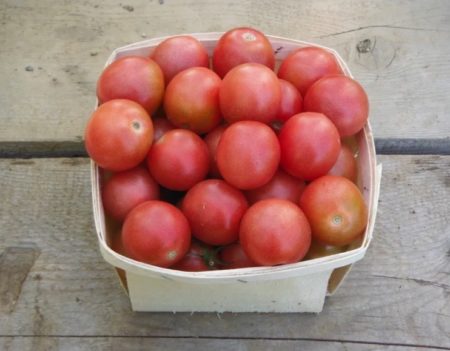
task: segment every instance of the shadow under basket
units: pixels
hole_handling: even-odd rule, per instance
[[[109,247],[107,227],[100,192],[100,171],[95,163],[91,161],[91,179],[94,219],[101,253],[105,260],[117,268],[123,285],[129,296],[133,311],[202,312],[321,312],[326,296],[334,293],[348,273],[353,263],[363,258],[372,238],[377,209],[381,175],[381,165],[376,166],[376,157],[372,132],[369,123],[355,137],[359,152],[358,159],[358,186],[362,192],[369,211],[368,225],[360,240],[354,243],[344,252],[328,256],[275,267],[259,267],[199,272],[184,272],[155,266],[135,261],[117,253]],[[352,77],[349,69],[338,53],[331,49],[311,43],[272,36],[267,36],[271,42],[278,62],[285,58],[290,52],[300,47],[311,46],[320,47],[332,53],[336,57],[345,75]],[[167,37],[142,41],[114,50],[108,60],[106,65],[121,57],[133,55],[146,56],[150,55],[156,46]],[[211,55],[215,44],[223,33],[200,33],[190,35],[201,41]]]

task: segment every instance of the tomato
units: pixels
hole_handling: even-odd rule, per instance
[[[148,200],[155,200],[159,198],[159,187],[144,167],[136,167],[136,168],[114,174],[102,187],[102,199],[105,212],[110,216],[119,221],[123,221],[128,213],[139,204]]]
[[[170,82],[175,75],[184,70],[193,67],[209,67],[209,58],[205,47],[196,38],[185,35],[181,35],[168,38],[161,42],[155,49],[151,56],[152,59],[160,66],[163,73],[166,84]]]
[[[301,196],[300,205],[311,225],[313,238],[321,244],[340,246],[349,244],[363,233],[367,224],[368,216],[368,212],[362,194],[355,184],[343,177],[327,175],[315,180],[308,185]]]
[[[170,130],[175,129],[175,128],[166,118],[162,117],[157,117],[159,118],[153,118],[154,135],[153,140],[154,142],[160,139],[160,137]]]
[[[182,203],[182,211],[188,220],[192,230],[193,236],[205,243],[212,245],[225,245],[236,241],[238,237],[240,221],[248,207],[247,201],[241,192],[222,180],[216,179],[210,179],[201,182],[192,187],[186,194]]]
[[[187,252],[189,248],[191,237],[189,223],[180,210],[170,204],[160,201],[147,201],[134,208],[127,216],[124,223],[122,233],[122,238],[124,247],[129,256],[135,260],[163,267],[168,267],[180,261]]]
[[[210,156],[210,170],[209,175],[213,178],[220,178],[222,177],[218,168],[216,158],[216,152],[218,144],[223,133],[226,128],[227,127],[223,125],[219,125],[205,136],[204,139],[205,142],[208,147]]]
[[[330,245],[322,245],[318,243],[313,240],[311,244],[310,248],[305,258],[308,259],[312,259],[319,258],[336,254],[340,253],[344,251],[345,251],[345,246],[343,247],[334,246]]]
[[[357,165],[356,160],[354,154],[351,150],[347,145],[342,144],[337,161],[327,174],[331,175],[342,176],[354,182],[356,181],[357,173]]]
[[[311,111],[320,112],[326,115],[336,126],[339,132],[342,137],[354,135],[363,128],[368,119],[369,107],[368,97],[360,84],[351,78],[340,75],[335,75],[322,78],[311,86],[306,95],[304,101],[304,107],[306,111]]]
[[[292,83],[282,79],[279,79],[281,90],[281,99],[279,108],[276,120],[280,122],[284,122],[294,115],[300,113],[302,109],[303,100],[301,95]]]
[[[217,126],[221,120],[219,105],[219,87],[221,83],[221,79],[212,71],[203,67],[193,67],[185,70],[176,75],[172,80],[167,87],[164,99],[164,109],[170,122],[177,127],[189,129],[199,134],[207,133]]]
[[[85,147],[90,157],[102,168],[113,171],[121,171],[135,167],[144,160],[152,143],[153,135],[153,127],[152,122],[147,112],[138,104],[129,100],[118,99],[107,102],[98,107],[89,120],[85,132]]]
[[[242,246],[237,242],[227,246],[221,247],[219,253],[218,257],[220,262],[220,269],[234,269],[239,268],[254,267],[258,265],[250,259],[242,248]]]
[[[250,204],[254,204],[258,201],[271,198],[285,199],[297,204],[306,185],[304,181],[298,179],[290,175],[279,169],[275,174],[270,181],[261,187],[251,190],[246,191],[245,194]]]
[[[307,219],[300,208],[296,205],[289,201],[280,199],[267,199],[258,202],[251,206],[242,218],[239,237],[241,245],[248,256],[255,262],[260,265],[268,266],[298,262],[306,255],[311,243],[311,229]]]
[[[254,120],[266,123],[274,121],[277,116],[281,98],[281,89],[279,81],[274,72],[265,66],[257,63],[246,63],[238,66],[232,69],[224,78],[219,92],[220,108],[224,118],[231,123],[243,120]]]
[[[217,261],[215,250],[210,246],[196,241],[192,241],[189,251],[187,253],[178,263],[170,268],[185,271],[204,271],[216,269]]]
[[[209,170],[209,151],[204,141],[196,134],[188,130],[182,129],[175,129],[166,133],[157,141],[153,145],[147,157],[147,165],[152,175],[157,182],[163,186],[171,190],[186,190],[205,178]]]
[[[341,74],[342,71],[333,54],[321,48],[315,47],[305,47],[293,51],[282,62],[278,72],[278,77],[290,82],[296,87],[303,97],[310,86],[319,79],[327,75],[334,74]]]
[[[149,114],[153,114],[161,104],[164,92],[164,78],[161,70],[157,63],[150,59],[144,57],[134,56],[127,56],[119,59],[111,63],[102,73],[97,83],[97,96],[101,103],[114,99],[126,99],[134,101],[138,103],[146,109]]]
[[[281,159],[280,163],[283,169],[294,176],[304,180],[312,180],[327,173],[335,163],[338,157],[340,149],[340,139],[338,131],[331,121],[325,115],[318,113],[304,112],[291,117],[284,125],[279,133],[279,137],[281,152]]]
[[[223,133],[217,148],[216,157],[219,170],[224,179],[229,183],[237,188],[245,190],[257,188],[267,183],[273,176],[278,168],[280,157],[280,147],[276,135],[272,129],[263,123],[254,121],[242,121],[230,125]]]
[[[222,78],[234,67],[244,63],[259,63],[266,66],[273,71],[275,64],[275,57],[273,49],[269,41],[263,33],[255,29],[247,27],[233,29],[223,34],[215,46],[212,59],[214,71]]]

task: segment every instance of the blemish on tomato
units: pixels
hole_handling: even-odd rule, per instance
[[[246,32],[242,34],[242,38],[247,41],[254,41],[256,40],[256,36],[253,34],[249,32]]]

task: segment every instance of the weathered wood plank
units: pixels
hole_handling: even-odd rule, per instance
[[[113,48],[150,37],[190,32],[221,31],[240,25],[251,25],[271,34],[313,41],[336,48],[348,62],[354,74],[367,89],[372,102],[371,117],[376,137],[384,138],[441,138],[450,135],[450,121],[447,117],[450,106],[447,92],[450,87],[450,82],[447,78],[450,70],[448,38],[450,34],[450,3],[445,0],[421,1],[356,1],[352,0],[300,1],[245,1],[231,0],[199,1],[193,0],[165,1],[131,0],[114,4],[91,0],[81,2],[23,1],[6,0],[0,3],[0,77],[0,121],[0,142],[47,141],[49,146],[54,142],[75,142],[81,140],[85,123],[93,109],[95,82],[107,57]]]
[[[88,159],[60,159],[0,160],[0,196],[2,203],[0,214],[0,252],[32,242],[40,252],[18,294],[13,310],[0,312],[0,336],[123,336],[182,337],[306,339],[340,340],[354,342],[450,347],[450,226],[450,156],[383,156],[384,171],[379,212],[373,243],[364,259],[355,266],[347,279],[335,295],[327,299],[324,311],[320,315],[302,314],[206,314],[133,313],[113,271],[100,257],[93,228],[90,199]]]
[[[369,344],[326,341],[292,340],[261,340],[227,339],[175,338],[122,337],[0,337],[0,348],[4,351],[29,350],[38,351],[51,351],[55,350],[74,351],[81,351],[85,350],[94,351],[101,351],[105,350],[118,351],[126,350],[133,351],[148,349],[154,351],[181,350],[186,351],[209,350],[232,351],[254,351],[275,350],[292,351],[296,350],[309,351],[317,350],[326,351],[375,351],[379,350],[390,351],[408,351],[413,349],[408,346],[392,346],[381,344]],[[414,346],[413,350],[422,351],[438,350],[438,348],[433,348]]]

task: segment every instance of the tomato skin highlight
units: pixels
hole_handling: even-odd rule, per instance
[[[341,136],[344,137],[354,135],[362,129],[368,120],[369,108],[369,103],[367,95],[361,85],[350,77],[338,75],[327,76],[314,83],[309,89],[304,100],[304,107],[305,111],[311,111],[323,113],[335,124]]]
[[[251,259],[259,265],[270,266],[298,262],[306,255],[311,243],[311,229],[307,219],[303,212],[298,206],[287,200],[275,199],[266,199],[258,202],[251,206],[242,218],[240,231],[239,240],[246,254]]]
[[[109,101],[101,105],[94,111],[89,120],[85,130],[85,146],[90,158],[96,162],[101,168],[112,171],[122,171],[133,168],[140,164],[144,159],[152,144],[153,134],[153,124],[147,112],[138,104],[129,100],[120,99]]]
[[[187,220],[178,208],[172,205],[161,201],[147,201],[134,208],[128,215],[125,220],[122,231],[122,239],[125,251],[132,259],[162,267],[170,267],[182,259],[189,249],[191,234],[189,224]]]
[[[171,190],[183,191],[187,190],[202,180],[205,179],[209,170],[209,154],[208,149],[204,141],[198,135],[191,131],[184,129],[174,129],[163,135],[151,148],[147,158],[147,166],[154,179],[161,185]]]
[[[97,96],[101,103],[116,99],[126,99],[134,101],[140,104],[150,115],[154,113],[160,105],[163,98],[165,85],[163,74],[158,64],[152,60],[148,58],[137,56],[126,56],[118,59],[105,68],[100,77],[97,83]]]
[[[319,113],[303,112],[292,117],[284,124],[278,136],[281,150],[281,158],[280,163],[282,168],[288,173],[295,177],[305,180],[312,180],[326,174],[335,164],[339,154],[341,144],[339,134],[333,123],[324,115]]]
[[[218,145],[216,154],[218,167],[223,178],[230,184],[239,189],[247,190],[257,188],[269,182],[278,168],[280,157],[280,148],[277,137],[273,130],[268,126],[260,122],[252,121],[240,121],[231,125],[223,132]]]
[[[315,180],[307,186],[302,195],[299,204],[308,219],[312,229],[312,235],[315,241],[324,245],[342,246],[349,244],[359,237],[364,231],[366,227],[368,218],[368,211],[363,196],[357,186],[352,182],[346,178],[338,176],[326,175]]]
[[[275,64],[275,56],[271,44],[262,32],[252,28],[246,27],[242,27],[232,29],[225,33],[218,41],[214,49],[212,61],[213,63],[213,70],[222,78],[233,68],[241,64],[248,63],[258,63],[264,65],[273,71]]]

